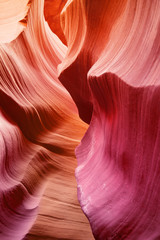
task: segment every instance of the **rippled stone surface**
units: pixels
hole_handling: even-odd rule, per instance
[[[0,239],[4,240],[39,239],[47,239],[90,240],[94,238],[98,240],[118,240],[122,239],[133,240],[156,240],[160,238],[160,210],[159,191],[160,185],[159,176],[160,162],[159,151],[160,135],[159,131],[160,59],[160,18],[159,14],[160,0],[137,0],[70,0],[66,1],[20,0],[0,1],[0,143]],[[76,179],[77,180],[78,198],[77,200]]]

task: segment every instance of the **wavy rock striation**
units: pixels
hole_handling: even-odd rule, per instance
[[[154,240],[160,238],[160,228],[159,194],[160,184],[159,178],[160,160],[159,154],[160,134],[160,118],[159,105],[160,83],[160,24],[159,11],[160,1],[100,1],[87,1],[71,1],[62,12],[62,17],[65,21],[63,26],[65,35],[68,42],[68,54],[59,67],[60,80],[70,93],[78,108],[80,117],[90,125],[86,133],[76,151],[76,156],[78,160],[78,166],[76,170],[76,176],[78,184],[78,197],[82,208],[90,222],[95,239],[103,240],[107,239]],[[78,12],[80,14],[72,14]]]
[[[78,198],[82,209],[89,220],[95,240],[118,240],[122,239],[135,240],[158,240],[160,236],[160,202],[159,197],[160,183],[159,179],[160,161],[159,153],[160,133],[159,101],[160,89],[160,19],[159,14],[160,0],[93,0],[80,0],[56,1],[54,7],[50,1],[46,1],[44,19],[44,1],[35,0],[27,1],[14,0],[14,5],[9,1],[0,0],[0,8],[0,70],[0,173],[0,239],[5,240],[36,239],[72,239],[77,240],[92,239],[88,224],[81,212],[76,197],[74,174],[76,165],[74,153],[75,147],[78,164],[76,171],[76,177],[78,185]],[[80,117],[84,122],[79,119],[73,100],[77,106]],[[59,18],[61,18],[62,33],[60,26]],[[90,124],[88,131],[86,123]],[[52,32],[50,28],[56,33],[58,37]],[[38,214],[39,202],[40,209]]]
[[[35,232],[35,227],[26,238],[29,239],[44,239],[44,237],[58,238],[82,239],[85,235],[92,239],[88,223],[83,215],[76,199],[76,185],[74,179],[74,170],[76,166],[74,151],[82,136],[87,126],[79,120],[76,109],[68,93],[58,80],[57,66],[63,59],[67,49],[58,38],[50,29],[48,25],[45,21],[43,11],[44,1],[34,0],[31,4],[26,20],[26,27],[23,32],[16,39],[18,32],[14,35],[10,36],[9,32],[1,32],[5,40],[0,43],[0,104],[1,108],[0,119],[0,183],[0,239],[5,240],[18,240],[23,239],[30,229],[35,221],[38,223],[38,231]],[[15,1],[17,5],[14,13],[17,24],[21,24],[17,15],[18,8],[26,7],[27,1]],[[46,191],[40,206],[40,213],[38,209],[39,203],[46,186],[52,191]],[[70,222],[67,222],[67,214],[71,211],[73,206],[73,219],[68,218]],[[84,229],[79,238],[75,237],[82,225]],[[57,207],[57,212],[54,211],[53,204],[50,206],[51,198]],[[65,193],[68,197],[68,201],[65,205]],[[43,221],[44,231],[42,231],[41,216]],[[1,1],[0,4],[5,5],[5,1]],[[53,231],[52,223],[57,231]],[[37,213],[39,212],[39,216],[36,221]],[[2,28],[7,26],[2,23]],[[76,227],[71,227],[72,222]],[[65,220],[66,226],[62,225]],[[12,37],[16,40],[12,41]]]

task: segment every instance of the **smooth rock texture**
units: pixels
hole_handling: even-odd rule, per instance
[[[0,239],[5,240],[19,240],[24,238],[29,239],[42,239],[46,238],[57,239],[76,239],[92,238],[91,232],[88,221],[81,211],[77,198],[75,177],[74,176],[75,167],[77,166],[75,157],[74,150],[80,141],[87,127],[78,117],[76,108],[72,100],[67,92],[58,80],[57,66],[63,59],[67,49],[56,35],[52,32],[44,18],[44,14],[43,9],[44,5],[44,1],[34,0],[31,4],[27,17],[26,28],[15,40],[8,43],[1,43],[0,48],[0,103],[1,107],[0,122],[0,172]],[[40,201],[43,194],[42,202]],[[33,229],[31,228],[35,222]],[[25,236],[30,231],[29,235]]]
[[[159,110],[160,80],[160,0],[67,0],[45,0],[19,0],[9,1],[0,0],[0,153],[0,240],[32,240],[41,239],[87,240],[156,240],[160,239],[160,202],[159,198],[160,182],[160,158],[159,154],[160,134],[160,114]]]
[[[59,66],[59,79],[70,93],[78,108],[81,119],[91,124],[76,151],[76,156],[78,160],[78,166],[76,170],[76,176],[78,184],[78,198],[82,208],[90,222],[95,239],[103,240],[108,239],[151,240],[160,239],[159,190],[160,186],[159,175],[160,164],[159,151],[160,138],[159,131],[160,127],[159,122],[160,118],[159,105],[160,83],[160,18],[159,13],[160,1],[100,1],[82,1],[71,1],[62,12],[62,19],[65,19],[64,25],[64,32],[69,45],[66,57]],[[79,8],[79,14],[71,15],[72,12],[77,12]],[[79,22],[83,22],[80,28]]]

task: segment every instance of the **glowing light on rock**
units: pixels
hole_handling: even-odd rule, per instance
[[[160,183],[159,179],[160,159],[159,154],[160,132],[160,117],[159,106],[160,84],[160,18],[159,14],[160,0],[138,0],[70,0],[66,1],[20,0],[9,1],[0,0],[0,142],[0,239],[7,240],[36,239],[72,239],[76,240],[93,239],[88,223],[78,204],[76,193],[76,184],[74,176],[75,168],[79,201],[82,209],[89,221],[95,239],[102,240],[108,239],[117,240],[123,239],[134,240],[154,240],[160,237],[160,207],[159,193]],[[77,167],[74,152],[78,161]]]

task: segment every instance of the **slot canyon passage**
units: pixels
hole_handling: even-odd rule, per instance
[[[160,240],[160,61],[160,0],[23,0],[0,0],[0,240],[126,240]]]

